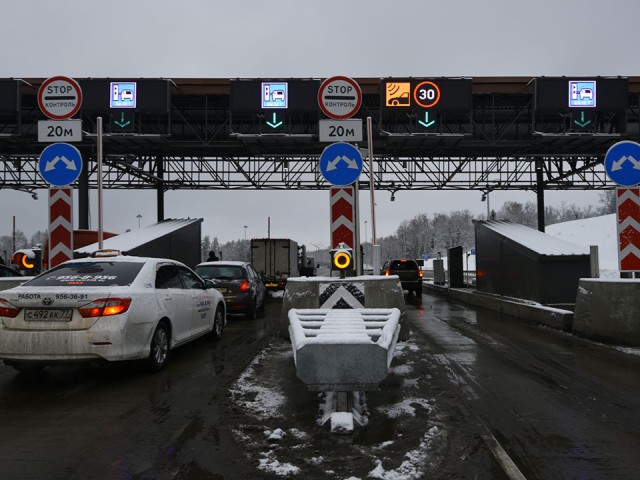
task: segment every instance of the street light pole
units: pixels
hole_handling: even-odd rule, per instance
[[[365,244],[368,239],[367,226],[367,220],[364,220],[365,232],[365,238],[364,236]]]
[[[138,228],[142,227],[141,226],[141,221],[142,215],[140,214],[137,215],[138,223]]]

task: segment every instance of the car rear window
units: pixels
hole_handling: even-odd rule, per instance
[[[131,284],[141,270],[144,263],[140,262],[103,262],[87,261],[89,262],[74,263],[57,267],[46,272],[32,280],[25,283],[24,286],[75,286],[79,287],[90,286],[127,286]]]
[[[391,270],[402,271],[414,271],[418,270],[418,266],[416,262],[407,260],[405,261],[401,261],[393,261],[390,268]]]
[[[205,265],[201,266],[197,266],[195,270],[200,277],[204,279],[243,279],[247,277],[244,270],[241,266],[227,265]]]

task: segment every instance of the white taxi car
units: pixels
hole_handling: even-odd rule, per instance
[[[171,349],[206,334],[219,339],[226,323],[226,307],[223,297],[210,282],[202,279],[182,263],[166,259],[120,256],[104,258],[91,258],[68,261],[17,287],[0,292],[0,359],[20,371],[52,364],[97,360],[116,361],[136,359],[144,359],[151,370],[157,371],[165,367]]]

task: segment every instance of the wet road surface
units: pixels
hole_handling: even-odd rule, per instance
[[[450,378],[452,386],[472,416],[480,420],[494,436],[526,478],[555,479],[638,479],[638,460],[640,453],[640,358],[543,327],[530,325],[481,309],[475,310],[425,294],[422,311],[413,312],[413,327],[427,337],[431,352]]]
[[[634,466],[640,449],[640,361],[635,357],[491,312],[452,303],[425,293],[420,301],[407,295],[411,340],[399,344],[390,374],[377,391],[366,394],[370,425],[357,428],[352,436],[336,436],[314,422],[320,400],[296,378],[290,344],[276,336],[281,304],[278,300],[270,302],[264,315],[253,321],[232,317],[221,342],[199,340],[174,352],[167,370],[150,376],[135,364],[113,365],[107,368],[61,367],[46,369],[42,374],[16,374],[12,368],[0,366],[0,479],[152,479],[367,478],[499,479],[524,477],[528,479],[638,479]]]

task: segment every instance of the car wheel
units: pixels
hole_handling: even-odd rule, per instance
[[[221,338],[223,331],[225,322],[224,321],[224,313],[223,308],[219,306],[216,310],[214,317],[214,321],[212,329],[210,334],[210,338],[216,340]]]
[[[147,362],[148,367],[150,370],[155,372],[164,369],[168,361],[170,343],[169,341],[170,337],[168,328],[164,322],[160,322],[156,328],[151,340],[150,353]]]
[[[246,317],[251,320],[255,319],[256,317],[257,306],[256,304],[257,300],[256,298],[252,298],[248,307],[247,314],[246,312]]]

